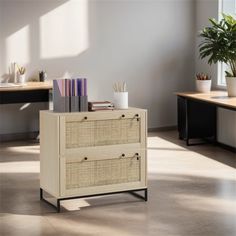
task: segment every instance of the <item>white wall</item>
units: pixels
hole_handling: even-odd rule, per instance
[[[2,8],[3,3],[4,2],[0,1],[0,22],[4,21],[3,20],[3,16],[2,12],[3,6]],[[3,41],[2,32],[2,28],[0,31],[0,53],[2,53],[2,48],[3,44],[2,46]],[[3,58],[1,54],[0,55],[0,74],[3,70],[3,66],[2,68],[3,62]],[[1,22],[0,25],[1,27]]]
[[[197,41],[196,39],[195,62],[195,73],[202,72],[208,73],[212,75],[213,83],[213,87],[217,89],[217,66],[215,65],[210,66],[207,64],[207,60],[199,60],[198,46],[201,39],[197,37],[197,32],[202,29],[209,24],[208,18],[213,18],[218,19],[218,0],[196,0],[196,33]],[[217,116],[218,114],[218,141],[228,145],[236,147],[236,113],[228,110],[222,109],[218,109]]]
[[[194,22],[195,6],[194,1],[188,0],[128,0],[124,1],[112,0],[91,1],[83,0],[75,2],[70,12],[74,9],[78,9],[78,15],[71,18],[68,14],[71,2],[54,0],[49,1],[5,0],[3,6],[3,19],[0,26],[3,31],[2,38],[6,43],[2,53],[4,69],[0,73],[4,75],[10,62],[16,60],[26,66],[29,77],[35,77],[39,69],[45,69],[51,79],[57,77],[68,71],[74,74],[87,77],[89,81],[89,99],[112,99],[112,84],[116,81],[127,81],[129,93],[129,105],[149,109],[149,127],[159,127],[176,125],[176,99],[173,92],[183,90],[188,90],[192,88],[194,67]],[[6,121],[0,121],[0,133],[14,133],[22,130],[22,123],[29,123],[32,117],[25,116],[12,118],[19,114],[18,107],[1,106],[1,113],[6,114],[0,118]],[[12,53],[11,46],[14,50],[17,40],[18,36],[23,46],[19,55],[17,50]],[[15,118],[19,124],[12,127],[11,123]],[[68,43],[73,47],[74,51],[68,50]],[[26,36],[29,44],[24,46]],[[65,16],[62,21],[57,16]],[[72,40],[74,35],[77,40]],[[67,29],[63,37],[64,29]],[[59,42],[55,36],[59,36]],[[45,40],[47,36],[49,40]]]
[[[218,0],[197,0],[196,3],[196,33],[195,31],[196,35],[195,56],[195,69],[196,73],[200,72],[204,72],[209,74],[212,78],[213,85],[214,89],[217,85],[217,65],[208,66],[207,59],[200,59],[199,56],[199,50],[198,46],[202,38],[198,37],[200,30],[209,25],[210,25],[209,20],[209,18],[213,18],[218,19]]]

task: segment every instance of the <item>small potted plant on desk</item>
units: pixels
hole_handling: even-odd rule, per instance
[[[25,79],[25,74],[26,70],[25,67],[19,66],[17,64],[18,72],[18,83],[22,84],[26,83],[25,82],[26,77]]]
[[[203,39],[199,46],[200,50],[200,55],[201,59],[206,58],[204,57],[209,57],[208,62],[210,64],[220,62],[227,64],[229,67],[229,71],[226,71],[226,81],[228,93],[228,96],[236,96],[236,20],[233,16],[223,14],[223,18],[218,22],[214,19],[209,19],[211,26],[205,28],[201,31],[200,35]]]
[[[198,73],[197,75],[196,73],[196,88],[197,92],[203,93],[207,93],[210,92],[211,88],[211,77],[210,77],[206,74],[202,73]]]

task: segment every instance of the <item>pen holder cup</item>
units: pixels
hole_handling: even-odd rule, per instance
[[[42,82],[46,81],[47,77],[47,76],[46,72],[42,71],[43,72],[39,72],[39,81]]]
[[[114,92],[114,105],[116,109],[128,109],[128,92]]]
[[[20,84],[24,84],[26,79],[24,78],[26,78],[25,75],[26,74],[18,74],[18,83]]]

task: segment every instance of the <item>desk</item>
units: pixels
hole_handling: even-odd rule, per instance
[[[4,104],[28,103],[47,102],[49,105],[50,97],[50,91],[52,88],[52,81],[47,81],[49,82],[27,82],[26,85],[22,86],[10,87],[0,87],[0,106]],[[24,133],[4,134],[0,134],[0,141],[6,141],[22,139],[35,138],[38,136],[38,132],[32,132],[28,133]]]
[[[0,88],[0,104],[24,103],[41,102],[48,102],[49,100],[49,93],[52,88],[52,83],[53,82],[50,81],[46,82],[27,82],[26,85],[14,87],[10,87]]]
[[[179,138],[186,140],[186,144],[191,146],[190,139],[201,138],[210,138],[214,142],[218,143],[217,138],[217,107],[231,110],[236,111],[236,97],[228,97],[227,92],[223,91],[212,91],[208,93],[184,92],[176,93],[178,100],[178,124]],[[230,149],[236,150],[236,149],[230,146]]]

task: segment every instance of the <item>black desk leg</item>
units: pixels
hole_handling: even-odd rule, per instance
[[[186,139],[186,145],[189,146],[190,146],[189,139]]]

